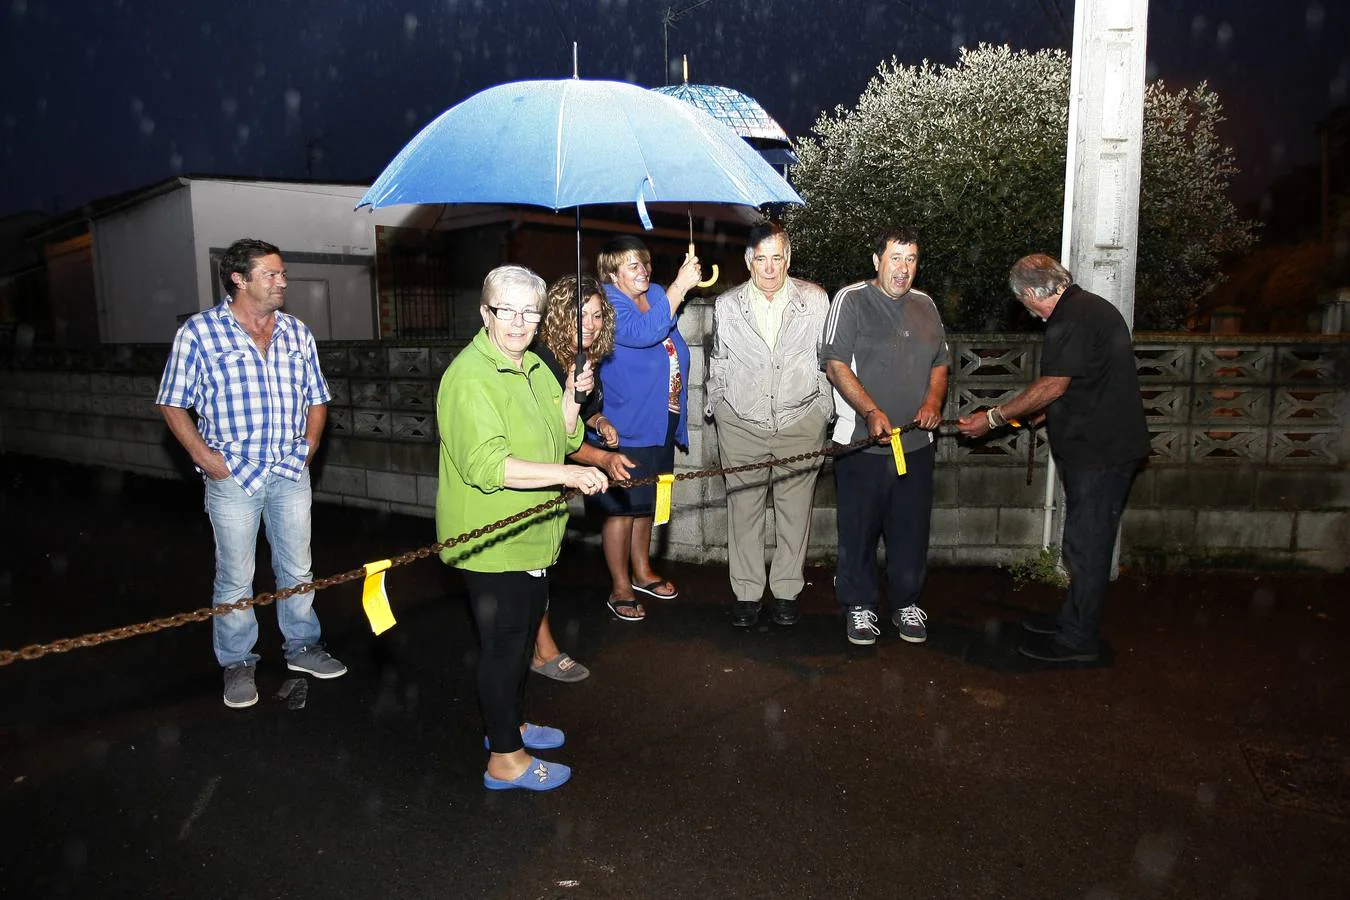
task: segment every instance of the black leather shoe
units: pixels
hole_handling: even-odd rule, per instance
[[[1099,659],[1099,651],[1068,647],[1056,639],[1040,637],[1027,640],[1019,648],[1019,652],[1024,656],[1040,661],[1052,663],[1096,663]]]
[[[794,599],[774,599],[773,621],[778,625],[791,626],[799,620],[798,601]]]
[[[752,627],[757,624],[760,610],[760,603],[751,601],[735,601],[733,609],[733,625],[739,627]]]
[[[1021,627],[1029,633],[1039,635],[1054,635],[1058,633],[1058,614],[1035,614],[1022,620]]]

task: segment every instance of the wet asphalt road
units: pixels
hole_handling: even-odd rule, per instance
[[[482,734],[471,677],[476,642],[457,578],[430,559],[393,571],[388,584],[399,626],[377,639],[365,625],[356,584],[321,592],[317,604],[330,647],[351,669],[338,681],[307,680],[304,706],[275,697],[286,678],[272,609],[261,610],[260,704],[242,712],[225,708],[205,623],[0,668],[0,807],[5,825],[0,894],[18,897],[663,897],[1340,898],[1350,896],[1350,576],[1234,573],[1123,578],[1112,587],[1105,628],[1113,653],[1104,665],[1048,670],[1015,654],[1020,616],[1056,606],[1056,592],[1040,586],[1015,591],[1007,572],[936,569],[928,581],[929,643],[909,646],[888,627],[874,649],[847,646],[829,592],[830,570],[812,569],[798,626],[732,629],[724,568],[672,564],[658,568],[682,587],[678,601],[648,603],[649,620],[637,625],[610,620],[602,565],[590,552],[568,549],[553,578],[555,624],[562,646],[594,671],[589,681],[569,686],[531,676],[530,719],[566,729],[567,746],[540,755],[574,766],[573,782],[548,795],[484,791]],[[197,486],[4,457],[0,583],[0,645],[8,649],[209,605],[211,541]],[[430,521],[322,506],[315,509],[315,572],[322,577],[432,541]],[[270,587],[263,558],[257,588]]]

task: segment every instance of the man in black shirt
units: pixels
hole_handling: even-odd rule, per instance
[[[1022,644],[1023,655],[1051,662],[1089,662],[1097,660],[1101,605],[1108,582],[1117,529],[1135,473],[1151,451],[1129,327],[1117,309],[1105,299],[1073,285],[1070,273],[1052,257],[1035,253],[1018,261],[1010,270],[1009,283],[1014,294],[1031,313],[1047,323],[1039,379],[1005,403],[958,420],[961,433],[976,438],[1008,423],[1044,411],[1051,447],[1064,487],[1066,502],[1063,555],[1072,579],[1064,605],[1053,622],[1024,621],[1024,627],[1039,639]]]

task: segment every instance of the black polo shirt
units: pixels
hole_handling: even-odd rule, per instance
[[[1071,284],[1060,298],[1047,322],[1041,365],[1041,375],[1071,378],[1067,392],[1047,407],[1047,424],[1052,450],[1057,458],[1072,465],[1113,466],[1148,457],[1150,445],[1129,328],[1119,311],[1105,299]]]

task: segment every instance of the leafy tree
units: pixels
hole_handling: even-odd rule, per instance
[[[788,210],[796,270],[832,288],[870,275],[874,236],[885,225],[910,225],[921,229],[922,253],[919,284],[939,302],[950,328],[971,330],[1006,328],[1016,310],[1005,284],[1008,265],[1027,252],[1059,250],[1067,131],[1070,61],[1061,50],[1029,52],[985,45],[962,52],[954,66],[882,64],[854,108],[823,113],[809,137],[800,140],[793,182],[808,204]],[[1218,142],[1215,128],[1222,119],[1219,98],[1204,85],[1170,94],[1159,81],[1146,91],[1136,316],[1139,327],[1178,327],[1197,298],[1217,282],[1220,255],[1250,246],[1252,224],[1240,220],[1225,193],[1234,169],[1232,151]]]

